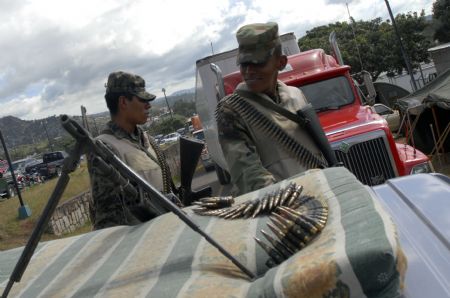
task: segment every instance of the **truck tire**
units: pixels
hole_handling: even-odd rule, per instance
[[[15,193],[16,194],[14,186],[12,184],[8,184],[7,189],[6,198],[11,198],[15,197]]]
[[[61,167],[57,167],[56,170],[56,176],[59,177],[61,176],[62,172],[62,171]]]
[[[220,184],[222,185],[226,185],[230,183],[231,182],[231,178],[228,172],[220,167],[219,165],[215,164],[214,163],[215,170]]]

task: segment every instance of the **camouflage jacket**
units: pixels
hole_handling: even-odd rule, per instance
[[[161,191],[166,193],[170,191],[172,186],[172,182],[169,168],[159,147],[154,140],[138,127],[134,134],[129,134],[111,121],[107,125],[108,127],[98,138],[104,141],[106,136],[108,138],[113,138],[115,143],[121,143],[131,145],[132,152],[120,152],[117,146],[112,145],[111,142],[105,142],[114,153],[149,182]],[[131,211],[126,205],[124,201],[125,194],[120,187],[102,175],[92,162],[93,156],[89,156],[89,170],[91,179],[92,197],[90,214],[92,223],[95,229],[99,229],[119,225],[133,225],[142,222],[135,214],[136,210]],[[127,154],[135,159],[135,156],[139,155],[142,161],[143,158],[149,160],[144,160],[146,165],[153,165],[145,169],[139,165],[139,160],[134,161],[130,158],[127,158]],[[146,196],[144,202],[148,199]],[[144,175],[148,173],[151,175]]]
[[[288,137],[308,150],[319,160],[323,160],[322,154],[308,133],[293,121],[259,104],[258,100],[274,101],[265,94],[259,94],[256,101],[241,96],[237,101],[245,101],[247,107],[251,104],[251,109],[238,109],[239,102],[233,101],[233,95],[227,96],[220,101],[216,111],[219,139],[230,173],[232,182],[240,194],[255,190],[287,178],[311,168],[303,163],[294,153],[284,148],[279,140]],[[287,86],[279,80],[277,87],[278,99],[278,105],[294,113],[308,103],[302,92],[297,88]],[[283,135],[282,137],[271,135],[271,132],[258,127],[258,117],[254,115],[262,115],[278,127]],[[245,83],[241,83],[237,88],[235,93],[240,91],[250,92]],[[252,116],[256,121],[250,122]]]

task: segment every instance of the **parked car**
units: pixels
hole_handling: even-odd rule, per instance
[[[377,103],[373,105],[373,107],[374,111],[381,116],[387,121],[389,129],[390,129],[392,133],[396,133],[398,130],[400,126],[400,117],[399,112],[398,110],[394,110],[391,108],[383,104]]]
[[[10,198],[15,196],[15,190],[10,174],[9,177],[4,177],[3,173],[0,173],[0,197]]]
[[[214,163],[208,151],[203,129],[199,129],[201,130],[194,131],[192,134],[194,138],[205,142],[203,151],[202,149],[202,151],[200,159],[206,171],[209,171],[214,170]]]
[[[157,144],[161,144],[164,136],[163,134],[160,134],[156,135],[153,137],[155,140]]]
[[[168,143],[177,142],[181,136],[178,132],[174,132],[169,134],[164,137],[164,143]]]
[[[16,193],[12,178],[10,169],[7,162],[5,160],[6,164],[3,172],[0,172],[0,196],[8,198],[14,197]],[[34,163],[38,161],[34,158],[26,158],[18,160],[12,162],[12,168],[14,172],[18,186],[20,189],[28,185],[27,183],[27,179],[25,175],[25,169],[27,165]]]
[[[31,174],[38,171],[39,166],[43,163],[43,159],[35,159],[32,161],[28,162],[24,168],[24,172],[27,174]]]
[[[187,129],[183,127],[183,128],[178,129],[176,132],[183,136],[187,134]]]
[[[38,166],[38,170],[39,174],[47,179],[52,177],[57,176],[59,177],[61,174],[64,158],[68,156],[67,152],[61,151],[53,151],[55,152],[51,152],[43,154],[43,163]]]

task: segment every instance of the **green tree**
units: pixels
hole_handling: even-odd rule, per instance
[[[439,23],[434,35],[434,39],[442,43],[450,42],[450,0],[438,0],[433,3],[433,18]]]
[[[307,32],[305,36],[299,39],[298,44],[302,51],[315,48],[322,48],[329,54],[331,49],[328,41],[328,37],[331,32],[335,30],[338,40],[339,46],[344,62],[352,67],[352,72],[357,73],[363,69],[370,72],[374,81],[378,77],[380,73],[386,71],[391,74],[399,73],[406,67],[395,34],[393,27],[389,21],[382,21],[380,17],[369,21],[360,21],[356,22],[352,19],[352,25],[345,22],[339,22],[314,28]],[[420,62],[424,61],[428,62],[428,55],[427,50],[429,46],[429,42],[420,34],[426,25],[426,24],[423,10],[419,16],[416,12],[396,15],[396,22],[406,50],[410,56],[413,66],[417,66]]]
[[[189,117],[196,113],[195,102],[191,101],[186,101],[180,100],[176,102],[175,102],[172,107],[173,112],[176,114],[182,115],[186,117]]]
[[[159,121],[156,123],[152,123],[149,128],[149,133],[154,136],[160,134],[167,134],[176,131],[176,130],[184,127],[185,123],[185,117],[180,115],[175,115],[174,114],[173,119],[169,117],[165,117],[163,120]]]

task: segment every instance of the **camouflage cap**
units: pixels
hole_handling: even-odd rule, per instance
[[[267,23],[261,23],[249,24],[242,27],[237,31],[236,36],[239,46],[237,61],[238,65],[242,63],[255,63],[257,64],[266,62],[273,54],[276,46],[281,44],[281,42],[278,33],[278,24],[274,22]]]
[[[106,89],[106,93],[113,92],[124,92],[132,94],[140,98],[149,101],[155,100],[156,96],[150,93],[145,90],[145,80],[140,76],[128,73],[121,71],[109,73],[107,84],[105,85]]]

